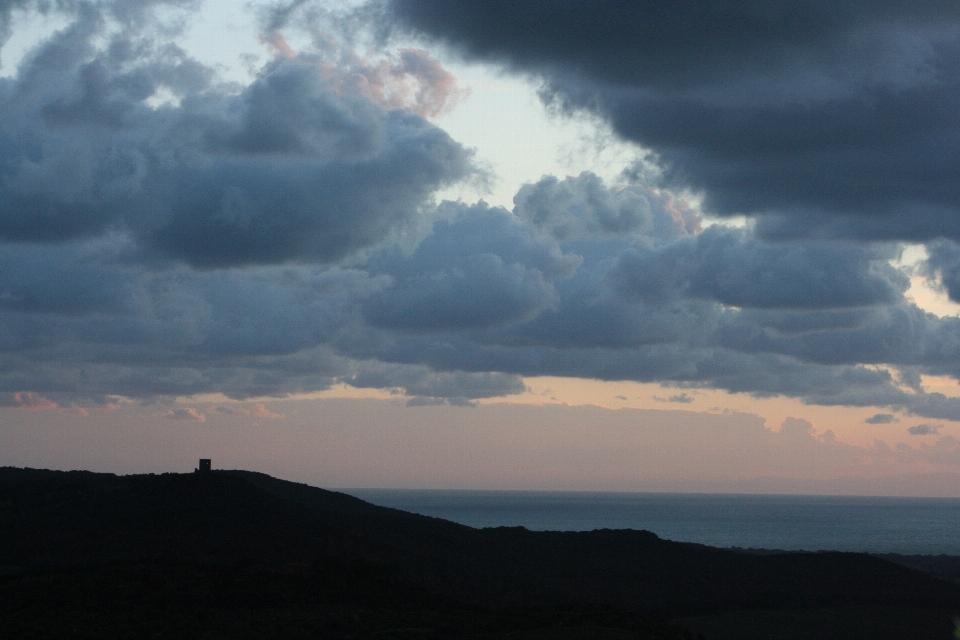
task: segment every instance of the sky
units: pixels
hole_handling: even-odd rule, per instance
[[[386,0],[347,2],[238,3],[221,0],[0,0],[0,465],[137,473],[192,470],[198,457],[321,486],[960,495],[960,6],[950,2],[727,2]]]

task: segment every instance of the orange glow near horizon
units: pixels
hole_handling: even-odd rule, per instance
[[[482,401],[538,405],[561,404],[576,406],[592,405],[616,410],[633,408],[721,413],[734,412],[756,414],[764,419],[768,428],[775,430],[789,417],[809,420],[821,434],[831,429],[842,441],[861,446],[870,446],[877,438],[891,444],[898,442],[915,442],[917,438],[906,433],[909,426],[922,423],[942,425],[940,435],[960,436],[960,424],[948,421],[926,419],[907,415],[886,408],[807,405],[795,398],[777,397],[759,398],[743,393],[732,393],[721,390],[668,387],[659,384],[622,381],[611,382],[585,379],[550,377],[525,378],[528,390],[525,394]],[[923,382],[927,392],[937,392],[960,398],[960,384],[951,378],[924,376]],[[865,420],[879,413],[888,413],[894,415],[894,422],[887,424],[868,424]]]

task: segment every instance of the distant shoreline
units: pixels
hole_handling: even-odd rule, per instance
[[[667,540],[704,544],[718,548],[778,550],[793,552],[838,551],[927,556],[960,555],[960,541],[954,534],[960,527],[960,498],[877,496],[832,496],[810,495],[577,491],[390,489],[344,489],[339,490],[374,504],[444,519],[473,527],[521,526],[533,531],[588,531],[596,529],[621,529],[648,530]]]

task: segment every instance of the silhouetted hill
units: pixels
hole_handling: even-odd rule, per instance
[[[0,468],[0,564],[7,572],[110,563],[128,563],[147,559],[239,567],[262,567],[265,571],[317,565],[317,560],[335,558],[391,566],[395,579],[441,597],[487,606],[528,607],[585,606],[677,616],[704,616],[747,610],[794,610],[833,607],[915,607],[960,611],[960,586],[865,554],[837,553],[758,555],[667,541],[645,531],[535,532],[520,528],[474,529],[450,522],[372,505],[350,496],[243,471],[130,476]]]
[[[906,555],[891,553],[884,554],[874,554],[880,558],[904,566],[916,569],[954,583],[960,583],[960,556],[938,555]]]
[[[438,596],[396,579],[388,568],[358,560],[325,559],[312,566],[281,572],[250,566],[200,564],[171,561],[138,561],[28,572],[0,579],[0,638],[178,639],[353,638],[483,639],[550,640],[644,638],[648,640],[684,640],[692,637],[673,624],[641,614],[579,607],[501,610],[466,604]]]

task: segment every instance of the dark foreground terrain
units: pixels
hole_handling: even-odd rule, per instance
[[[122,562],[55,570],[33,571],[0,580],[0,633],[4,638],[201,639],[417,638],[422,639],[457,638],[655,638],[659,640],[679,640],[692,637],[677,625],[644,614],[583,607],[493,609],[446,599],[396,579],[387,568],[358,560],[344,562],[328,559],[307,567],[277,571],[261,567],[164,561]]]
[[[662,540],[644,531],[533,532],[520,528],[474,529],[449,522],[371,505],[349,496],[242,471],[131,476],[2,468],[0,477],[0,636],[16,638],[647,638],[814,638],[953,638],[953,616],[960,613],[960,585],[866,553],[751,554]]]

